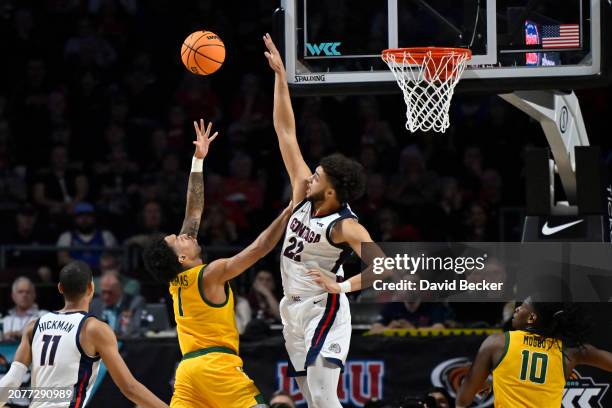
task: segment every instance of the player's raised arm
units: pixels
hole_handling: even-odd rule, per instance
[[[247,247],[239,253],[231,258],[219,259],[214,261],[207,267],[204,276],[204,284],[206,285],[208,280],[213,283],[224,283],[239,275],[254,264],[260,259],[269,253],[277,244],[280,239],[284,234],[286,225],[290,217],[293,207],[291,202],[288,207]]]
[[[22,383],[23,378],[26,373],[31,363],[32,356],[31,349],[31,340],[34,326],[36,322],[34,321],[28,324],[25,328],[22,335],[21,341],[15,353],[14,359],[8,372],[0,380],[0,407],[5,405],[9,398],[9,390],[19,387]]]
[[[312,173],[304,160],[297,141],[295,120],[288,87],[285,69],[280,54],[268,33],[263,38],[268,51],[264,53],[271,67],[275,73],[274,101],[273,116],[274,127],[278,137],[282,157],[290,178],[292,187],[293,194],[292,198],[295,206],[303,200],[306,194],[306,179],[312,175]]]
[[[168,405],[163,402],[141,383],[135,379],[119,353],[117,341],[115,335],[110,327],[106,324],[93,319],[88,319],[84,329],[87,337],[91,342],[107,368],[113,380],[123,394],[134,403],[142,407],[163,408],[168,408]]]
[[[612,353],[598,348],[589,344],[587,344],[582,347],[567,349],[567,356],[568,372],[571,373],[574,367],[578,365],[589,365],[612,373]]]
[[[456,405],[457,408],[465,408],[470,406],[475,396],[485,388],[487,387],[487,379],[494,367],[494,359],[498,365],[505,342],[504,334],[492,334],[483,342],[473,363],[457,394]]]
[[[204,119],[200,119],[200,125],[194,120],[194,125],[196,136],[196,140],[192,142],[195,146],[195,149],[189,181],[187,195],[187,200],[184,220],[182,225],[180,234],[186,234],[193,237],[197,237],[200,223],[204,207],[204,191],[203,168],[203,161],[208,153],[210,144],[217,136],[219,132],[215,132],[211,137],[210,134],[212,127],[212,121],[205,127]]]

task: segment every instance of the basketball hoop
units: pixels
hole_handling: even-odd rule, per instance
[[[382,57],[393,73],[403,93],[405,102],[407,106],[406,117],[407,115],[406,128],[412,132],[419,130],[425,131],[432,130],[443,133],[449,126],[449,109],[454,89],[472,55],[470,49],[457,48],[421,47],[415,48],[385,49],[382,53]]]

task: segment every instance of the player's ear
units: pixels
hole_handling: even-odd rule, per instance
[[[530,313],[528,319],[528,323],[532,324],[536,322],[537,320],[537,315],[534,313]]]
[[[177,260],[178,258],[178,262],[182,265],[186,260],[188,258],[184,255],[178,255]]]
[[[58,283],[58,287],[57,285],[59,293],[63,295],[64,292],[62,283]]]
[[[325,194],[327,197],[328,198],[334,198],[336,197],[336,193],[334,189],[330,187],[326,189]]]

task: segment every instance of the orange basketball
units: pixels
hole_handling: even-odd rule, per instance
[[[222,65],[225,58],[225,48],[221,39],[215,33],[204,30],[192,33],[184,40],[181,50],[181,55],[182,61],[186,68],[194,74],[202,75],[206,75],[216,72]]]

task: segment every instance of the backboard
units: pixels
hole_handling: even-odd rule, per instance
[[[306,93],[379,92],[398,90],[393,76],[379,56],[385,48],[434,46],[471,48],[473,56],[458,86],[459,90],[474,89],[500,92],[527,89],[573,89],[594,86],[606,80],[608,53],[606,49],[609,36],[607,21],[612,13],[612,0],[324,0],[282,0],[282,11],[279,17],[283,21],[284,31],[283,45],[289,82],[293,89]]]

